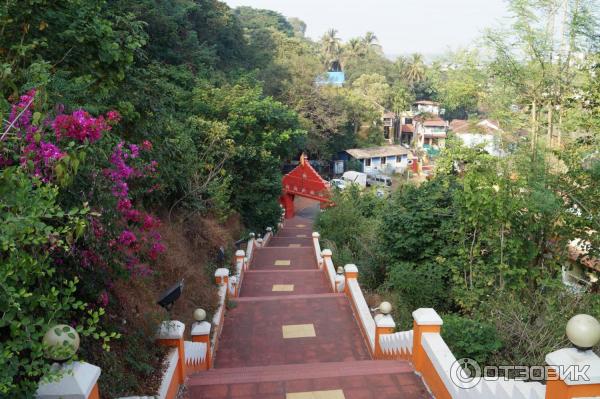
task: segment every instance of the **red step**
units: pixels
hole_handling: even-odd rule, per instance
[[[248,367],[213,369],[191,376],[187,385],[190,389],[195,386],[225,384],[232,384],[266,382],[282,381],[302,379],[314,379],[340,377],[365,376],[383,374],[405,374],[414,375],[414,370],[408,362],[404,361],[371,360],[363,361],[294,364],[290,365]]]

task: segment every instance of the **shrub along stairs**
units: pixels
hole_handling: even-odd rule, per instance
[[[233,298],[234,308],[227,311],[214,362],[214,368],[192,375],[186,383],[189,399],[250,399],[306,399],[310,398],[341,399],[429,398],[430,395],[410,364],[403,360],[374,360],[367,341],[358,323],[348,296],[334,291],[327,272],[318,262],[313,245],[312,230],[313,220],[299,212],[298,216],[286,221],[282,228],[262,248],[257,248],[243,278],[239,297]]]

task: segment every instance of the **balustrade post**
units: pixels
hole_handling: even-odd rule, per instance
[[[349,280],[353,280],[351,279],[357,280],[358,278],[358,269],[356,265],[352,264],[348,264],[344,266],[345,278],[345,286],[344,290],[347,296],[351,298],[351,295],[349,289]]]
[[[428,362],[427,358],[427,354],[422,346],[421,339],[423,333],[440,333],[443,322],[441,318],[433,308],[421,308],[414,311],[412,314],[414,322],[413,325],[413,364],[417,372],[423,373]]]
[[[377,314],[374,318],[376,326],[375,341],[374,355],[375,359],[383,359],[385,356],[381,348],[380,340],[380,336],[386,334],[393,334],[395,331],[396,325],[391,314],[392,309],[392,305],[388,302],[382,302],[379,307],[379,311],[382,313]]]
[[[223,284],[228,284],[230,272],[228,269],[224,268],[218,268],[215,272],[215,280],[216,284],[220,285]]]
[[[178,383],[181,384],[184,382],[186,375],[185,352],[184,338],[185,324],[179,321],[163,321],[159,326],[156,338],[158,344],[171,347],[177,348],[178,354],[178,362],[177,369]]]
[[[211,354],[211,345],[210,341],[211,323],[205,320],[206,313],[203,309],[199,309],[194,312],[194,317],[197,321],[192,324],[191,332],[192,342],[205,343],[207,351],[205,359],[206,369],[210,368],[212,363]]]
[[[36,399],[60,399],[64,398],[77,399],[100,399],[98,386],[97,382],[102,370],[98,367],[85,362],[73,362],[73,363],[61,365],[57,364],[53,366],[53,371],[62,373],[61,378],[57,381],[40,384],[36,394]]]
[[[600,358],[591,349],[600,342],[600,322],[588,315],[581,314],[575,316],[568,321],[566,331],[568,337],[575,347],[561,349],[548,354],[545,359],[549,367],[546,389],[546,399],[599,398],[600,398]]]

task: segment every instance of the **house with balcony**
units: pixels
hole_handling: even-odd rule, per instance
[[[411,151],[402,145],[389,145],[387,146],[365,148],[347,149],[340,157],[346,161],[353,159],[361,162],[361,171],[370,175],[379,174],[384,174],[389,175],[397,173],[402,173],[412,164],[413,156]]]
[[[448,127],[448,122],[439,117],[426,115],[420,115],[414,118],[414,138],[414,146],[418,148],[422,148],[431,153],[436,152],[445,147],[445,141],[447,137]]]
[[[395,112],[387,112],[383,113],[382,117],[384,136],[385,141],[389,144],[393,144],[399,142],[400,138],[400,119]]]

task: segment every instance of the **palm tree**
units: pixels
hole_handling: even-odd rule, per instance
[[[368,31],[370,32],[367,32],[362,40],[364,44],[367,48],[375,47],[379,47],[378,40],[377,36],[372,32]]]
[[[337,36],[338,31],[334,29],[330,29],[325,33],[321,39],[321,49],[325,57],[325,61],[328,69],[333,61],[339,61],[340,51],[341,49],[340,40]]]
[[[365,47],[364,43],[361,39],[357,38],[351,38],[343,48],[344,58],[347,59],[358,58],[362,57],[365,53]]]
[[[423,60],[423,55],[416,53],[411,56],[410,60],[408,60],[404,69],[404,77],[411,85],[423,81],[425,78],[426,70],[426,66]]]

